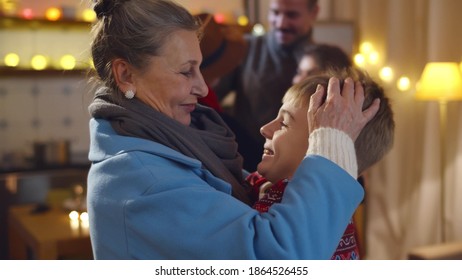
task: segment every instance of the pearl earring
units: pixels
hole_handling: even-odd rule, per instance
[[[135,96],[135,92],[134,91],[130,89],[131,90],[127,90],[124,94],[126,99],[131,99]]]

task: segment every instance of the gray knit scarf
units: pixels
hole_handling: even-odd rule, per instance
[[[147,105],[135,98],[130,100],[122,99],[115,99],[108,88],[100,88],[97,92],[93,101],[88,108],[92,117],[108,120],[115,131],[121,135],[142,138],[162,144],[187,156],[199,160],[205,169],[209,170],[214,175],[231,184],[233,196],[245,203],[250,203],[242,174],[242,158],[237,151],[237,144],[234,139],[234,135],[215,110],[204,106],[198,105],[196,109],[191,115],[192,120],[190,126],[186,126]]]

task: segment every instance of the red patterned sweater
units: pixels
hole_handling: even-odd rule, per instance
[[[270,206],[275,203],[279,203],[282,199],[283,194],[288,182],[287,180],[282,180],[267,188],[264,195],[261,199],[258,199],[260,191],[260,187],[264,184],[268,182],[266,179],[256,172],[249,175],[246,179],[247,183],[252,187],[252,196],[257,200],[252,207],[260,212],[267,212]],[[332,258],[332,260],[358,260],[360,259],[358,243],[357,245],[356,227],[353,221],[351,220],[346,229]]]

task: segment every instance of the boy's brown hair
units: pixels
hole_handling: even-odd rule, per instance
[[[289,102],[301,107],[308,107],[311,95],[315,92],[318,84],[323,85],[324,89],[327,89],[329,79],[334,76],[339,79],[341,88],[343,87],[344,80],[349,77],[356,81],[360,81],[364,88],[365,100],[364,99],[363,109],[369,107],[376,98],[380,98],[380,107],[376,115],[367,124],[361,132],[355,142],[355,147],[358,165],[358,174],[360,174],[365,170],[380,160],[391,148],[393,144],[395,123],[394,122],[390,101],[386,96],[382,87],[377,84],[367,73],[355,68],[350,68],[343,70],[329,70],[321,74],[308,77],[303,80],[289,89],[283,98],[283,102]]]

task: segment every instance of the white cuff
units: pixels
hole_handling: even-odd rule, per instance
[[[350,174],[353,178],[357,178],[358,169],[354,143],[350,137],[344,132],[340,130],[327,127],[321,127],[312,132],[309,137],[309,146],[306,155],[318,155],[327,158],[338,165]]]

